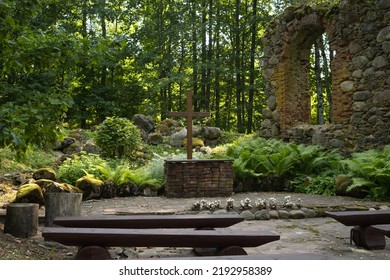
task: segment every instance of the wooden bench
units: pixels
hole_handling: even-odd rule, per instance
[[[330,217],[347,226],[353,226],[350,235],[350,243],[354,242],[357,246],[367,248],[365,249],[371,250],[384,249],[386,245],[385,236],[389,236],[390,226],[390,210],[379,210],[377,211],[353,211],[331,212],[325,212],[326,216]]]
[[[329,258],[325,255],[317,253],[289,253],[277,254],[271,253],[272,254],[267,254],[245,255],[238,255],[216,256],[211,256],[203,257],[202,260],[328,260]],[[200,258],[192,257],[185,257],[175,258],[169,257],[170,260],[174,259],[187,260],[195,260]]]
[[[390,238],[390,224],[383,224],[379,225],[376,225],[370,226],[371,228],[384,234],[385,235]]]
[[[91,228],[130,228],[135,229],[158,228],[183,228],[208,229],[228,227],[246,220],[238,214],[203,215],[130,215],[116,216],[112,215],[106,216],[86,216],[56,217],[53,221],[54,224],[66,227]]]
[[[279,235],[266,231],[240,231],[236,232],[211,230],[165,229],[134,229],[112,228],[83,228],[61,227],[45,227],[42,232],[42,236],[50,240],[55,241],[70,246],[78,246],[79,250],[75,259],[110,259],[111,257],[107,247],[183,247],[216,248],[215,255],[246,255],[245,247],[256,247],[280,239]]]

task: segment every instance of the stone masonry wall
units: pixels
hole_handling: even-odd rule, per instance
[[[167,181],[165,185],[165,189],[167,197],[215,197],[219,196],[226,197],[232,195],[233,191],[233,162],[230,160],[167,160],[165,163],[165,170]]]
[[[318,144],[331,148],[337,148],[349,152],[384,146],[390,142],[390,0],[344,0],[337,6],[304,6],[288,8],[268,26],[263,41],[265,45],[263,65],[267,82],[266,92],[267,98],[267,107],[263,112],[264,119],[260,133],[264,138],[280,138],[284,140],[310,144]],[[332,74],[333,124],[319,126],[310,124],[309,61],[310,51],[315,39],[325,32],[335,53],[332,63]]]

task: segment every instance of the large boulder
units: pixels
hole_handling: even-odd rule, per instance
[[[40,205],[44,205],[44,196],[42,190],[39,185],[34,183],[29,183],[31,184],[26,184],[19,187],[17,191],[16,196],[14,202],[17,203],[36,203]]]
[[[71,137],[67,137],[62,141],[61,142],[61,143],[54,148],[54,150],[64,152],[64,148],[65,149],[71,145],[75,143],[76,143],[76,139]]]
[[[141,114],[137,114],[133,116],[132,121],[132,122],[142,130],[146,132],[147,134],[155,130],[155,124],[152,118],[150,117],[146,117],[145,115]]]
[[[116,186],[114,182],[109,180],[105,182],[101,188],[101,198],[114,198],[116,195]]]
[[[205,146],[203,140],[198,138],[192,138],[192,148],[199,147],[203,147]],[[185,138],[182,143],[183,148],[184,147],[187,147],[187,138]]]
[[[79,193],[83,192],[79,189],[69,184],[65,183],[59,183],[51,180],[45,179],[41,179],[34,182],[41,187],[43,193],[61,192],[74,193]]]
[[[343,196],[347,195],[347,189],[353,182],[353,180],[348,176],[344,174],[340,174],[335,178],[335,182],[334,189],[336,195]]]
[[[102,198],[101,197],[102,187],[105,183],[101,180],[92,178],[87,176],[83,176],[83,177],[77,180],[75,186],[83,192],[83,200],[96,199]]]
[[[160,132],[163,136],[167,136],[171,134],[171,130],[172,132],[177,126],[178,128],[178,122],[174,120],[170,119],[166,119],[164,120],[163,120],[156,125],[156,131]]]
[[[116,195],[119,197],[127,197],[136,196],[140,195],[141,191],[139,187],[134,183],[133,182],[129,182],[120,185],[116,187]]]
[[[73,155],[71,154],[76,154],[80,152],[81,152],[82,148],[82,147],[81,143],[77,142],[75,142],[63,149],[62,150],[63,153],[66,154]]]
[[[217,139],[221,137],[221,132],[220,128],[216,127],[202,127],[201,132],[202,136],[206,139]]]
[[[155,145],[163,143],[163,135],[159,132],[153,132],[148,135],[148,143],[152,145]]]
[[[181,147],[182,145],[183,140],[187,137],[187,130],[188,129],[184,128],[183,129],[178,132],[177,132],[173,134],[169,137],[169,144],[173,147]]]
[[[33,173],[33,179],[38,180],[42,179],[46,179],[54,181],[56,180],[56,172],[51,168],[42,168],[40,169],[39,169]]]
[[[86,152],[86,153],[93,154],[100,154],[101,150],[95,143],[92,139],[88,139],[82,148],[82,150]]]

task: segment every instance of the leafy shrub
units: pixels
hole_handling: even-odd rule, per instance
[[[141,134],[139,129],[129,120],[124,118],[113,117],[109,117],[97,127],[95,139],[96,143],[102,150],[102,155],[110,157],[131,158],[134,151],[140,147],[141,141]]]
[[[65,182],[70,184],[75,185],[76,181],[87,174],[91,174],[96,176],[100,175],[98,169],[97,171],[96,166],[102,165],[105,161],[97,155],[93,154],[83,154],[79,155],[75,155],[71,158],[66,159],[58,168],[57,173],[58,179]]]

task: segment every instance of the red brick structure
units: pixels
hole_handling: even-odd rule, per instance
[[[226,197],[232,195],[233,191],[233,162],[230,160],[165,160],[165,170],[167,181],[165,185],[165,189],[167,197],[215,197],[219,196]]]
[[[347,151],[354,151],[383,146],[390,143],[390,26],[390,0],[361,1],[345,0],[338,6],[310,6],[290,7],[268,25],[263,41],[265,45],[263,60],[264,74],[267,81],[266,92],[268,106],[263,112],[264,119],[260,135],[266,138],[278,138],[288,141],[311,144],[318,144],[332,148],[337,148]],[[310,97],[309,89],[310,53],[313,43],[323,32],[327,34],[335,55],[331,65],[332,74],[333,124],[320,126],[311,124]]]

